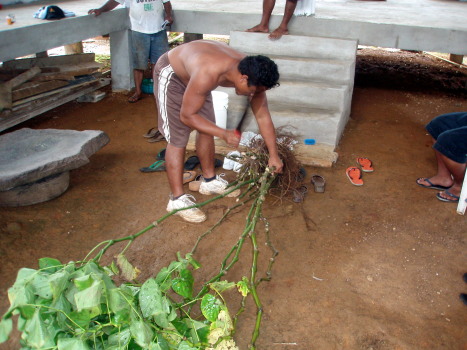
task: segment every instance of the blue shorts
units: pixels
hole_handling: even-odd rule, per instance
[[[155,64],[161,55],[168,51],[169,48],[166,30],[161,31],[153,34],[147,34],[135,31],[131,31],[132,35],[132,49],[133,69],[146,70],[148,67],[148,59],[153,64]]]
[[[426,129],[436,141],[433,148],[450,159],[458,163],[467,163],[467,112],[457,112],[455,113],[450,113],[441,115],[435,118],[429,123],[427,124]]]

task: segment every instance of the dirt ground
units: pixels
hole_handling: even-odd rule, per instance
[[[466,70],[415,53],[383,54],[376,52],[361,52],[359,56],[351,117],[337,150],[340,158],[332,168],[306,168],[308,192],[303,203],[294,203],[288,198],[279,201],[271,197],[267,199],[263,212],[270,222],[271,241],[279,252],[274,265],[272,281],[261,284],[259,289],[264,308],[264,316],[258,346],[260,350],[361,349],[467,349],[467,308],[459,299],[459,293],[467,291],[462,275],[466,271],[467,216],[456,215],[456,205],[436,200],[436,191],[419,188],[414,182],[418,177],[434,175],[435,169],[434,155],[424,125],[438,114],[467,110],[465,94]],[[156,154],[167,145],[163,142],[149,143],[141,136],[155,124],[155,102],[149,94],[137,104],[128,104],[124,95],[110,93],[103,101],[93,104],[69,103],[22,124],[18,127],[84,130],[89,129],[103,130],[110,136],[110,143],[91,157],[91,163],[71,172],[71,187],[59,198],[36,205],[14,208],[2,208],[0,212],[0,310],[6,310],[8,305],[6,293],[20,267],[37,267],[37,259],[47,256],[65,261],[81,259],[100,241],[136,233],[164,214],[169,192],[165,173],[141,173],[138,169],[151,164]],[[176,217],[170,218],[135,241],[127,256],[142,271],[144,278],[150,277],[175,258],[176,252],[188,252],[202,233],[216,222],[233,199],[224,199],[207,206],[208,220],[202,224],[189,224]],[[243,208],[204,240],[194,256],[204,266],[195,276],[196,280],[212,276],[219,268],[220,262],[243,230],[247,208]],[[345,174],[345,168],[355,165],[355,157],[369,157],[374,163],[375,172],[363,176],[364,186],[352,186]],[[250,308],[240,320],[236,340],[242,350],[247,348],[254,320],[254,307]],[[239,262],[226,278],[235,281],[248,274],[251,246],[247,243]],[[326,193],[314,193],[310,184],[311,173],[326,177]],[[260,233],[260,274],[264,272],[270,254]],[[464,90],[446,88],[440,81],[463,83]],[[227,302],[234,310],[238,304],[238,296],[228,294]],[[13,341],[1,348],[18,349]],[[233,179],[236,174],[226,170],[228,178]],[[198,200],[204,198],[198,193],[194,193]]]

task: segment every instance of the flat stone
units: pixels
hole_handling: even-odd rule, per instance
[[[19,186],[32,183],[52,175],[69,171],[89,163],[89,157],[108,143],[110,139],[103,131],[93,130],[80,131],[70,130],[44,129],[39,130],[24,128],[19,130],[0,136],[0,191],[7,191]]]

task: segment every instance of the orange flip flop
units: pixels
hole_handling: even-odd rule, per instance
[[[361,186],[363,185],[362,174],[360,169],[356,167],[350,167],[346,169],[346,174],[352,184],[357,186]]]
[[[362,167],[362,171],[367,172],[373,172],[374,170],[372,166],[372,161],[367,158],[361,157],[360,157],[356,159],[357,163],[358,164]]]

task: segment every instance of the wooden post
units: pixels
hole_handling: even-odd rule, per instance
[[[83,46],[82,41],[67,45],[64,46],[65,50],[65,54],[74,54],[83,53]]]
[[[188,33],[184,33],[184,43],[190,42],[191,41],[203,39],[203,34]]]
[[[451,54],[449,56],[449,60],[456,63],[461,64],[463,63],[463,57],[464,57],[463,55]]]

